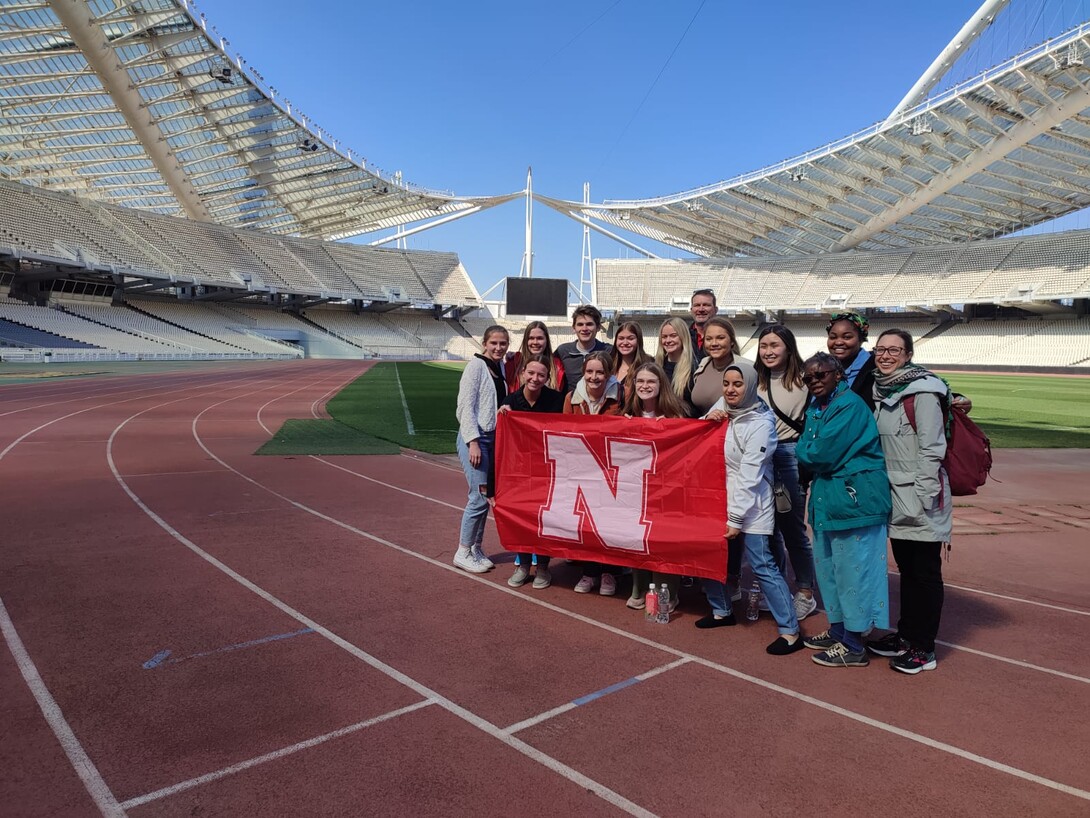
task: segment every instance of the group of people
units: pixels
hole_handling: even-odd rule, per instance
[[[603,317],[594,306],[579,306],[572,315],[575,340],[553,348],[546,324],[535,320],[526,327],[518,350],[512,350],[508,330],[498,324],[485,330],[481,352],[466,365],[459,388],[457,449],[470,489],[453,564],[475,574],[495,567],[481,549],[494,483],[492,462],[497,414],[508,410],[650,418],[688,418],[728,423],[724,445],[727,479],[727,553],[721,579],[701,581],[711,611],[694,623],[702,630],[735,625],[734,603],[740,600],[743,553],[760,591],[760,608],[771,612],[779,633],[766,652],[783,656],[809,647],[817,664],[828,667],[864,667],[872,656],[889,657],[891,668],[909,675],[936,668],[935,644],[943,603],[942,550],[952,537],[951,495],[943,467],[946,407],[955,398],[943,380],[913,362],[913,336],[899,329],[885,330],[868,352],[868,320],[856,313],[836,313],[827,325],[827,350],[802,358],[792,331],[781,323],[764,326],[758,333],[755,363],[742,359],[733,323],[717,314],[715,293],[700,289],[691,296],[691,324],[674,317],[661,323],[657,354],[646,353],[642,327],[633,321],[617,325],[612,346],[599,339]],[[518,554],[508,585],[547,588],[552,584],[548,555]],[[669,588],[668,613],[676,607],[682,578],[634,569],[628,607],[640,610],[650,583]],[[585,562],[575,592],[615,596],[622,568]],[[887,537],[900,573],[900,617],[890,632]],[[819,590],[830,627],[818,635],[804,636],[799,622],[819,609],[814,589]]]

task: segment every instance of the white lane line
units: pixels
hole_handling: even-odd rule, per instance
[[[1090,616],[1090,611],[1075,609],[1037,601],[991,592],[969,587],[962,586],[944,582],[944,585],[948,588],[953,588],[968,592],[1019,603],[1085,616]]]
[[[310,458],[338,470],[342,471],[359,478],[411,496],[431,502],[460,512],[464,511],[464,506],[453,504],[381,481],[350,469],[346,467],[315,455],[309,455]]]
[[[1004,663],[1028,669],[1053,675],[1085,684],[1090,684],[1090,678],[1085,677],[1041,666],[964,646],[939,640],[935,640],[937,644],[950,648],[963,651]]]
[[[266,433],[273,434],[273,430],[269,429],[263,421],[262,416],[263,411],[269,406],[274,403],[298,392],[303,390],[312,388],[328,377],[332,377],[332,374],[324,376],[313,383],[301,387],[273,398],[268,401],[259,408],[256,417],[257,422]],[[314,408],[316,403],[321,400],[331,392],[340,388],[349,381],[343,381],[328,390],[311,404],[311,413],[317,419],[321,419],[315,412]],[[354,375],[349,379],[354,379],[358,375]]]
[[[503,732],[513,734],[546,721],[576,708],[582,705],[579,698],[509,726]],[[689,658],[682,658],[632,677],[637,681],[642,682],[690,662]]]
[[[70,762],[103,816],[117,817],[126,815],[124,810],[111,791],[67,722],[59,706],[47,688],[16,630],[1,598],[0,600],[0,629],[22,675],[46,720],[63,749]]]
[[[396,361],[393,365],[399,393],[405,419],[408,434],[413,437],[416,434],[400,379]]]
[[[327,391],[314,400],[311,404],[311,413],[315,419],[322,419],[322,415],[320,415],[317,408],[320,403],[324,406],[323,402],[334,391],[339,391],[363,375],[372,367],[369,363],[361,369],[353,373],[350,378]]]
[[[527,603],[534,604],[592,626],[719,671],[728,675],[866,725],[994,770],[1090,801],[1090,792],[1040,776],[909,730],[904,729],[725,666],[606,624],[480,577],[463,572],[452,565],[418,553],[332,517],[271,489],[231,466],[206,447],[197,431],[198,415],[192,423],[192,433],[198,444],[209,456],[251,484],[318,518],[399,552],[457,574],[466,581],[475,581],[495,591],[509,594]],[[130,492],[136,502],[154,519],[159,519]],[[213,557],[206,555],[206,560],[215,561]],[[503,732],[489,725],[497,733]]]
[[[149,407],[125,420],[114,429],[107,444],[107,462],[121,488],[143,512],[176,540],[198,556],[268,603],[365,663],[397,681],[483,732],[631,815],[643,818],[654,818],[654,814],[591,778],[514,737],[504,734],[500,728],[387,664],[308,617],[254,583],[202,549],[175,529],[141,500],[120,475],[113,460],[113,444],[116,437],[132,419],[160,407]],[[196,430],[201,414],[234,398],[230,398],[208,407],[194,418],[191,427],[195,439],[205,452],[245,480],[293,505],[323,517],[321,513],[303,506],[258,483],[227,464],[205,447]]]
[[[277,750],[260,756],[243,761],[208,774],[203,775],[139,796],[127,800],[120,805],[125,809],[131,809],[238,773],[271,761],[302,751],[429,706],[435,703],[430,700],[424,700],[401,708]]]

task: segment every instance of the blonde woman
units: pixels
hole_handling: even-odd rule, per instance
[[[675,395],[682,399],[689,384],[695,366],[691,335],[688,326],[679,318],[670,318],[663,322],[659,331],[659,349],[654,360],[665,372],[670,382],[671,388]]]

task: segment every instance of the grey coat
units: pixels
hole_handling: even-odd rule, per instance
[[[938,377],[930,376],[913,381],[901,392],[876,402],[875,415],[891,487],[892,507],[889,524],[890,538],[927,542],[950,542],[952,530],[952,500],[948,478],[941,463],[947,451],[943,417],[939,396],[948,396],[948,388]],[[915,395],[914,402],[917,429],[913,430],[901,401],[910,395]]]

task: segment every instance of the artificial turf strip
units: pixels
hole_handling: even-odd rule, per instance
[[[287,419],[275,435],[254,453],[260,455],[353,455],[398,454],[401,448],[394,443],[377,438],[347,426],[335,420],[323,419]]]
[[[341,423],[370,435],[394,442],[404,447],[435,454],[454,453],[457,430],[455,411],[461,368],[440,363],[402,362],[383,362],[376,365],[346,387],[327,403],[326,409],[332,417]],[[407,406],[415,433],[410,435],[404,414]]]
[[[1090,379],[1022,374],[982,374],[946,373],[946,377],[954,390],[968,396],[973,402],[971,417],[989,437],[994,448],[1090,448]]]

